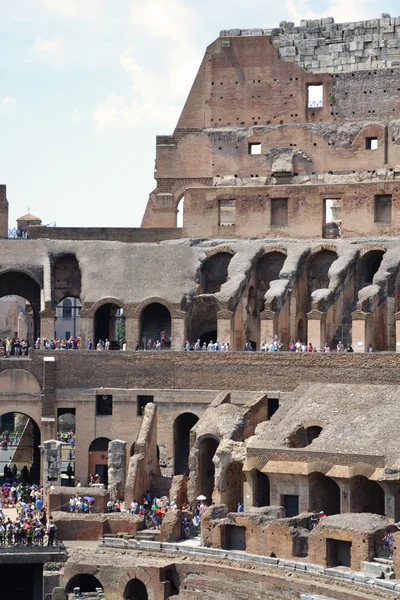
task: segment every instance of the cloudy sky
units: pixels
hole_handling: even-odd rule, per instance
[[[14,226],[15,219],[30,210],[47,224],[56,220],[57,226],[139,226],[149,193],[154,187],[155,135],[172,133],[207,45],[217,38],[221,29],[277,26],[283,19],[299,23],[300,19],[332,16],[339,22],[378,17],[384,11],[396,16],[400,13],[394,1],[362,0],[203,0],[0,0],[0,46],[1,66],[0,89],[0,182],[7,185],[10,208],[10,226]]]

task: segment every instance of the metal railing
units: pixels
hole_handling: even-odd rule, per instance
[[[322,108],[323,106],[323,102],[321,101],[309,101],[308,104],[308,108]]]

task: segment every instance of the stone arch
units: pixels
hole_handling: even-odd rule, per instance
[[[324,247],[317,251],[313,251],[310,255],[307,267],[308,288],[309,306],[311,299],[311,294],[318,289],[329,288],[329,270],[332,264],[336,261],[338,257],[336,249],[334,250],[328,247]]]
[[[262,507],[270,505],[270,481],[268,475],[255,468],[250,471],[251,485],[252,489],[253,503],[252,502],[253,507]]]
[[[40,384],[36,377],[28,371],[24,369],[7,369],[0,373],[0,389],[1,393],[18,394],[31,394],[40,395],[42,391]]]
[[[100,476],[100,482],[103,483],[107,488],[108,482],[108,445],[111,440],[105,437],[100,437],[93,440],[89,446],[88,451],[88,473],[89,479],[91,474]]]
[[[148,600],[148,596],[147,589],[144,583],[140,579],[136,578],[130,580],[126,585],[123,596],[124,600]]]
[[[190,315],[189,324],[190,339],[194,342],[199,338],[202,344],[204,342],[208,343],[211,340],[216,341],[217,337],[217,314],[221,309],[220,304],[216,298],[212,296],[200,296],[195,298],[194,304]]]
[[[41,442],[41,429],[37,422],[41,421],[31,416],[33,413],[30,411],[26,411],[17,404],[1,405],[0,422],[1,430],[5,432],[6,428],[10,433],[13,431],[18,432],[20,440],[15,449],[11,464],[16,464],[19,471],[25,470],[23,477],[25,482],[39,483],[41,470],[41,454],[40,450]]]
[[[382,150],[384,142],[384,126],[377,124],[368,125],[361,130],[355,137],[353,143],[353,150],[366,150],[366,138],[371,137],[378,137],[378,150]]]
[[[173,424],[174,445],[174,474],[176,475],[180,474],[189,475],[189,463],[190,441],[190,431],[198,421],[199,417],[193,413],[185,412],[177,416]]]
[[[68,581],[65,586],[65,590],[67,594],[71,594],[75,587],[79,587],[82,593],[94,593],[97,587],[103,589],[103,585],[101,584],[100,580],[91,573],[86,573],[84,572],[73,575]]]
[[[18,269],[8,269],[0,272],[0,298],[8,296],[19,296],[28,302],[32,308],[34,325],[33,330],[33,336],[35,339],[40,336],[40,316],[39,316],[41,305],[41,284],[38,283],[37,279],[30,274]]]
[[[299,340],[304,343],[307,341],[307,320],[304,314],[302,313],[301,313],[297,315],[296,320],[296,339]]]
[[[215,436],[211,434],[206,434],[199,439],[197,444],[198,450],[198,461],[197,492],[196,496],[200,494],[205,495],[208,501],[211,502],[214,488],[215,486],[215,466],[213,459],[219,445],[219,439]]]
[[[258,314],[264,310],[265,294],[269,290],[271,282],[278,279],[287,257],[287,253],[281,249],[275,248],[277,249],[265,249],[264,253],[257,259],[255,270],[255,277],[256,313]]]
[[[123,598],[125,599],[125,591],[130,581],[136,580],[141,582],[145,588],[148,596],[148,600],[155,600],[155,594],[153,589],[151,576],[143,569],[137,571],[133,570],[128,572],[121,577],[118,584],[118,590]],[[141,600],[140,596],[137,600]],[[136,600],[134,596],[134,600]]]
[[[310,445],[321,433],[324,428],[320,425],[308,425],[306,428],[303,424],[290,435],[288,440],[288,444],[290,448],[304,448]]]
[[[80,299],[81,295],[81,270],[77,259],[75,253],[67,253],[53,259],[52,279],[53,287],[53,304],[56,305],[60,303],[64,298],[71,297]]]
[[[236,512],[239,502],[243,503],[243,488],[245,481],[245,477],[243,471],[243,463],[236,461],[232,461],[225,470],[221,494],[220,496],[221,504],[227,504],[229,512]]]
[[[146,348],[149,344],[150,339],[152,344],[158,340],[160,340],[162,349],[170,347],[171,331],[171,325],[172,321],[170,309],[166,306],[165,302],[153,301],[155,302],[148,302],[142,309],[140,315],[140,342],[142,346]]]
[[[308,510],[317,512],[324,511],[326,515],[340,514],[340,489],[338,485],[334,480],[319,472],[314,472],[308,475],[309,491],[309,503]]]
[[[360,260],[358,263],[358,291],[367,286],[373,284],[373,279],[380,267],[384,255],[386,251],[386,249],[375,247],[364,250],[360,254]]]
[[[219,251],[215,251],[208,254],[201,267],[201,278],[200,293],[205,294],[214,294],[219,292],[222,286],[228,280],[228,270],[230,262],[233,256],[232,252],[225,249],[219,249]]]
[[[349,480],[350,484],[350,512],[365,512],[385,515],[385,494],[383,489],[378,482],[372,481],[366,477],[361,475],[356,475]]]
[[[124,306],[122,302],[113,298],[104,298],[98,301],[90,310],[91,314],[93,315],[94,327],[94,338],[96,344],[101,340],[104,342],[107,338],[113,346],[111,347],[119,348],[119,337],[118,333],[120,324],[124,318]]]

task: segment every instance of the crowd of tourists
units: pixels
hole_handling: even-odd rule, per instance
[[[9,447],[16,446],[19,444],[20,438],[19,434],[15,431],[12,437],[9,432],[6,428],[2,433],[1,436],[1,449],[6,451]]]
[[[6,357],[11,356],[19,357],[28,355],[29,344],[28,340],[24,339],[6,337],[6,338],[2,340],[0,338],[0,343],[4,349],[4,353]]]

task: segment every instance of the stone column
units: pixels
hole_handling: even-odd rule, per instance
[[[269,310],[265,310],[260,313],[260,348],[266,342],[270,345],[274,340],[276,335],[279,337],[278,326],[278,314],[273,311]]]
[[[315,309],[307,313],[308,326],[307,324],[308,330],[307,341],[312,344],[312,346],[320,349],[323,348],[326,342],[326,314]]]
[[[127,349],[134,350],[136,346],[136,342],[140,342],[140,323],[139,318],[135,311],[127,309],[125,313],[126,317],[125,326]]]
[[[371,332],[371,327],[372,313],[367,313],[360,310],[352,312],[352,345],[355,352],[367,352],[372,337]]]
[[[338,485],[340,489],[340,513],[350,513],[351,511],[350,506],[351,508],[351,490],[350,483],[349,479],[333,477],[332,478]]]
[[[217,312],[217,338],[220,342],[225,343],[229,343],[231,350],[234,350],[232,342],[232,322],[233,312],[226,309],[223,309]]]
[[[395,344],[396,352],[400,352],[400,312],[395,313]]]
[[[40,334],[41,338],[45,338],[51,340],[53,340],[55,336],[55,309],[48,307],[40,311]]]
[[[46,489],[52,485],[55,486],[61,486],[61,455],[62,443],[56,440],[44,441],[43,448],[43,460],[44,464],[43,475],[43,480],[44,488]]]
[[[86,308],[82,308],[80,312],[80,328],[81,348],[86,350],[88,340],[91,339],[94,343],[94,338],[93,317],[89,315],[89,310]]]
[[[187,313],[183,311],[177,309],[172,311],[171,318],[171,334],[172,342],[171,349],[175,351],[183,351],[187,337]]]
[[[120,440],[114,440],[108,443],[108,490],[111,497],[117,498],[121,501],[124,497],[124,492],[126,476],[126,450],[127,442]]]
[[[387,518],[396,522],[400,519],[400,487],[398,481],[387,481],[383,482],[378,482],[384,490],[385,496],[385,515]]]
[[[243,472],[246,478],[243,487],[243,502],[244,510],[247,511],[253,507],[253,495],[254,497],[253,488],[254,484],[253,481],[253,477],[251,471],[246,471],[248,472]]]

